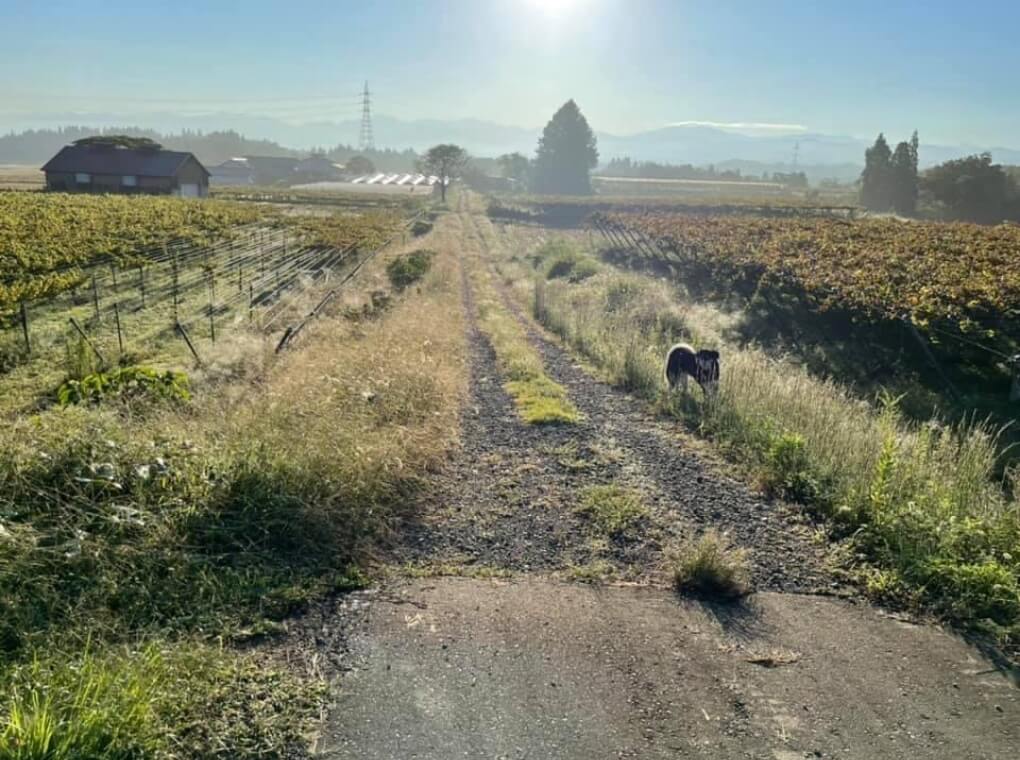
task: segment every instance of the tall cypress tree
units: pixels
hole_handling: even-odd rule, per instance
[[[585,118],[574,101],[569,99],[554,115],[545,128],[539,142],[534,165],[533,190],[538,193],[587,195],[592,193],[590,171],[596,167],[598,160],[597,141]]]
[[[892,209],[892,168],[891,163],[892,153],[886,140],[884,134],[880,133],[873,146],[865,151],[865,167],[861,177],[862,183],[860,197],[861,202],[864,207],[873,211],[885,212]]]
[[[909,143],[905,141],[898,144],[891,158],[891,200],[894,210],[899,214],[909,216],[915,214],[918,196],[918,151],[919,143],[916,130]]]

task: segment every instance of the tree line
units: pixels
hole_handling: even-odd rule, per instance
[[[987,152],[945,162],[919,173],[919,142],[916,130],[909,141],[901,141],[893,150],[882,132],[865,154],[865,166],[860,179],[860,204],[871,211],[913,217],[922,213],[950,220],[995,223],[1009,220],[1020,221],[1020,170],[993,163],[991,154]]]
[[[0,135],[0,163],[25,164],[42,164],[67,145],[83,139],[102,137],[128,137],[151,141],[171,150],[191,152],[206,166],[213,166],[234,157],[249,155],[254,156],[303,158],[310,153],[322,153],[333,161],[344,163],[352,157],[363,153],[379,171],[394,172],[412,172],[419,157],[414,150],[382,149],[362,152],[350,145],[341,143],[332,147],[320,147],[311,151],[291,149],[270,140],[252,139],[232,130],[205,132],[185,129],[178,133],[161,133],[155,130],[132,127],[97,128],[82,126],[68,126],[54,129],[40,129]]]

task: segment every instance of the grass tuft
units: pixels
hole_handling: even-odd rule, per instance
[[[728,537],[711,528],[696,542],[690,542],[671,553],[667,558],[674,585],[680,591],[702,596],[732,599],[748,594],[748,575],[746,550],[732,548]]]
[[[580,502],[576,508],[577,512],[587,515],[600,531],[608,535],[617,535],[632,527],[640,520],[648,516],[648,512],[638,492],[615,485],[601,485],[586,488],[582,493]]]

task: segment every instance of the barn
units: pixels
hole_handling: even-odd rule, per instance
[[[63,148],[42,167],[48,190],[70,192],[164,194],[186,197],[204,197],[208,195],[209,173],[193,154],[148,147],[133,148],[109,144],[75,144]]]

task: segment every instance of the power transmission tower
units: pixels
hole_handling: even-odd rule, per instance
[[[367,81],[366,80],[362,96],[362,117],[359,140],[359,151],[374,150],[374,141],[371,114],[371,97]]]

